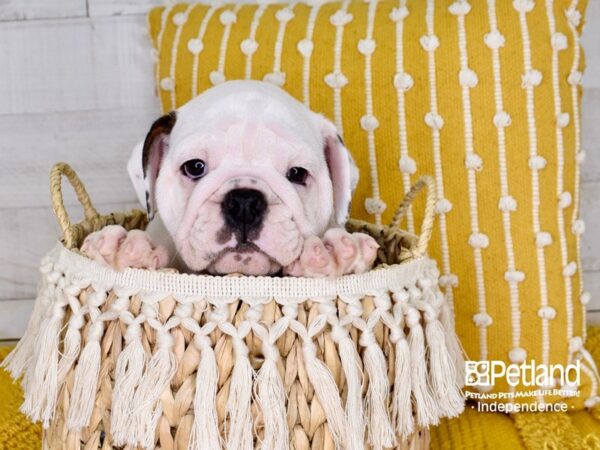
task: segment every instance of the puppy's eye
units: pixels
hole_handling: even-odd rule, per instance
[[[181,169],[182,173],[189,178],[193,180],[196,180],[202,177],[206,174],[206,165],[204,161],[199,159],[192,159],[182,164]]]
[[[289,181],[293,183],[298,184],[304,185],[307,177],[308,177],[308,171],[301,167],[293,167],[289,169],[289,170],[286,176]]]

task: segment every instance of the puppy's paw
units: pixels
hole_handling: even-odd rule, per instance
[[[315,236],[311,236],[305,239],[303,249],[299,258],[292,264],[284,268],[283,273],[290,276],[318,278],[336,275],[336,265],[335,261],[321,239]]]
[[[85,240],[81,248],[82,252],[92,259],[105,263],[118,270],[122,270],[128,267],[139,268],[158,269],[167,265],[169,259],[167,251],[163,246],[154,246],[146,233],[140,230],[132,230],[128,232],[122,227],[117,225],[110,225],[97,232],[90,234]]]
[[[326,231],[324,238],[325,244],[335,261],[337,275],[364,273],[371,268],[376,257],[379,246],[371,236],[363,233],[349,233],[345,230],[341,228],[333,228]]]

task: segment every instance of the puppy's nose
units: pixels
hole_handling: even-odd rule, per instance
[[[258,227],[261,223],[265,212],[267,208],[267,203],[263,193],[256,189],[236,189],[232,190],[226,194],[221,205],[222,212],[227,225],[232,229],[241,231],[242,235],[242,241],[246,241],[248,232]]]

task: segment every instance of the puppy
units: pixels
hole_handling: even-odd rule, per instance
[[[174,266],[188,272],[219,274],[271,275],[282,272],[287,275],[317,277],[359,273],[369,269],[375,258],[378,245],[371,237],[360,233],[350,234],[342,228],[348,217],[352,193],[358,179],[358,171],[333,124],[270,83],[251,81],[231,81],[214,87],[176,110],[155,121],[143,142],[135,148],[128,164],[128,169],[140,201],[145,204],[150,220],[158,213],[166,230],[170,244],[158,235],[149,236],[140,230],[127,232],[121,226],[110,226],[87,237],[81,250],[90,257],[119,269],[127,267],[152,268]],[[154,221],[148,229],[153,234]]]

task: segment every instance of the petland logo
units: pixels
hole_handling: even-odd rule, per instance
[[[504,361],[493,360],[489,361],[465,361],[465,386],[490,387],[495,386],[496,380],[505,379],[508,385],[512,387],[520,386],[545,388],[558,385],[563,386],[580,384],[580,361],[564,366],[560,364],[536,364],[535,360],[518,364],[514,363],[507,365]]]

